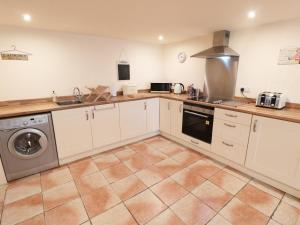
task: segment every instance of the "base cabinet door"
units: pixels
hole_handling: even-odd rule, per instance
[[[181,101],[171,101],[171,134],[176,137],[181,138],[182,138],[182,125],[183,107],[183,102]]]
[[[52,112],[53,122],[57,146],[58,156],[61,159],[85,152],[93,148],[92,141],[91,125],[90,124],[91,116],[89,107],[84,107],[80,108],[66,110],[56,111]]]
[[[293,187],[300,190],[300,135],[300,124],[279,120],[257,116],[253,117],[246,161],[246,167],[247,167],[273,179]]]
[[[171,100],[165,99],[160,98],[160,129],[161,131],[166,133],[171,134]]]
[[[151,99],[147,99],[146,104],[147,102],[147,132],[155,132],[159,131],[159,98],[155,98]]]
[[[91,123],[93,142],[93,148],[98,148],[121,141],[120,140],[120,134],[119,113],[119,109],[118,104],[107,104],[103,105],[99,105],[91,108],[92,116]]]
[[[131,101],[127,102],[119,103],[120,113],[120,120],[121,136],[121,140],[125,140],[131,138],[132,138],[143,135],[147,133],[147,104],[146,100],[138,100],[136,101]]]

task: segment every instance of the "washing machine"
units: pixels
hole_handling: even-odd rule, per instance
[[[0,120],[0,153],[3,166],[7,180],[8,181],[14,180],[22,177],[30,175],[52,168],[59,166],[52,120],[51,113],[45,113],[30,116],[26,116],[3,119]]]

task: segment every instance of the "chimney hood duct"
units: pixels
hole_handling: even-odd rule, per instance
[[[191,56],[191,57],[206,58],[213,58],[225,56],[234,57],[239,57],[239,54],[229,47],[228,47],[230,35],[230,31],[224,30],[220,30],[222,31],[218,31],[214,32],[213,39],[213,47],[206,50],[200,52]]]

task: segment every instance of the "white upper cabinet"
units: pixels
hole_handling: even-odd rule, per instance
[[[135,100],[137,101],[132,101],[119,103],[120,113],[120,120],[121,136],[121,140],[123,140],[136,137],[143,135],[147,133],[147,101],[145,100]]]
[[[171,100],[160,98],[160,130],[163,132],[170,134],[171,132]]]
[[[147,105],[147,132],[158,132],[159,130],[159,98],[153,98],[151,99],[147,99],[146,103]]]
[[[251,131],[246,161],[246,167],[272,178],[280,182],[291,186],[299,190],[300,190],[300,124],[279,120],[257,116],[253,116]]]
[[[81,108],[72,109],[57,111],[53,111],[52,114],[55,133],[58,155],[59,158],[61,159],[85,152],[93,148],[92,141],[92,137],[90,121],[91,117],[90,111],[90,107],[83,107]]]
[[[183,109],[183,102],[181,101],[171,101],[171,133],[174,137],[175,136],[179,138],[182,138],[182,127]]]
[[[91,123],[93,142],[93,147],[96,148],[102,147],[120,141],[120,134],[119,113],[119,109],[118,104],[106,104],[104,105],[99,105],[91,108],[92,115],[91,118]]]

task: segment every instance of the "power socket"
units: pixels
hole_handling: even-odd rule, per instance
[[[242,87],[241,86],[240,91],[242,94],[246,93],[250,93],[250,89],[246,87]]]

